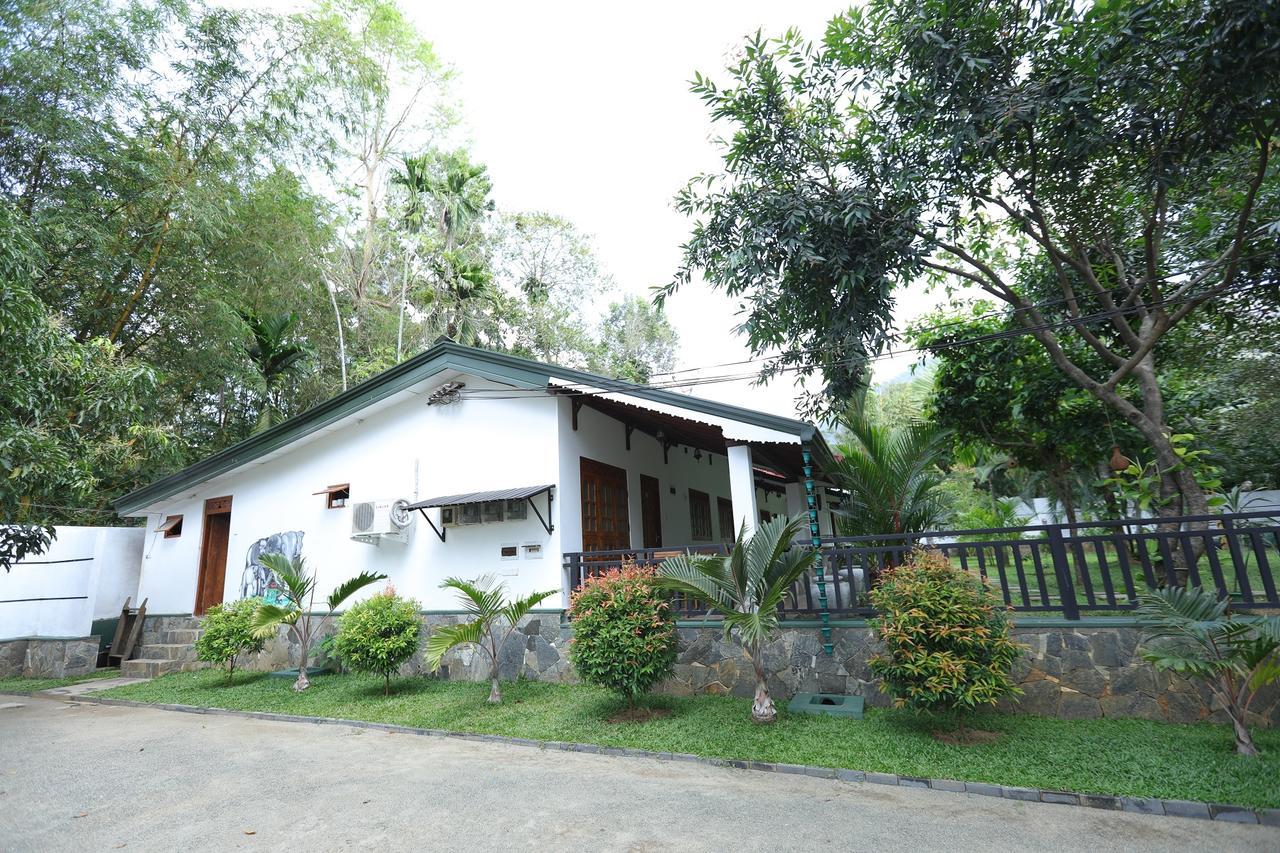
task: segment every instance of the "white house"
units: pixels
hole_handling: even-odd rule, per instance
[[[118,500],[120,515],[147,519],[138,594],[153,614],[198,614],[219,601],[270,592],[271,579],[257,560],[265,552],[301,553],[318,573],[318,597],[362,569],[386,573],[400,594],[415,597],[425,609],[451,609],[456,605],[438,585],[447,576],[499,575],[516,594],[554,588],[570,591],[565,555],[583,551],[710,546],[732,538],[734,528],[768,514],[799,513],[805,508],[806,459],[819,510],[822,489],[813,485],[831,458],[818,430],[803,422],[442,341],[428,350],[323,404]],[[830,516],[820,511],[822,534],[829,534]]]

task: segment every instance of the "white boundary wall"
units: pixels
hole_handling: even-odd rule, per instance
[[[9,573],[0,573],[0,640],[19,638],[79,638],[88,636],[94,619],[118,616],[126,598],[133,597],[136,607],[144,532],[141,528],[101,527],[58,527],[56,539],[45,554],[32,556],[13,567]]]

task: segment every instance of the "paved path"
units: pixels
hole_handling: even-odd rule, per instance
[[[685,764],[456,741],[346,727],[253,720],[68,702],[36,697],[0,711],[0,850],[449,850],[470,848],[548,850],[908,850],[913,852],[970,850],[1275,850],[1280,848],[1280,829],[1141,815]]]
[[[38,692],[42,695],[48,695],[61,697],[68,696],[76,696],[109,689],[119,686],[149,681],[149,678],[126,677],[112,677],[85,681],[61,687],[53,688]]]

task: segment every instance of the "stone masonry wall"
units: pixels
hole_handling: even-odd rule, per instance
[[[99,637],[93,636],[79,639],[20,639],[0,642],[0,677],[25,677],[60,678],[84,674],[95,670],[99,646]]]
[[[1192,682],[1155,671],[1140,657],[1138,628],[1082,625],[1014,628],[1014,638],[1028,649],[1014,673],[1025,695],[1001,703],[1003,710],[1067,718],[1134,717],[1172,722],[1225,721],[1224,714],[1207,706],[1208,691]],[[786,629],[763,650],[764,665],[774,699],[785,700],[802,691],[865,696],[868,705],[886,706],[892,703],[870,671],[869,661],[879,647],[868,627],[833,627],[834,655],[824,655],[817,627]],[[725,693],[749,697],[754,689],[752,667],[741,646],[714,626],[678,627],[679,652],[674,674],[660,689],[668,694]],[[572,631],[555,611],[527,616],[499,651],[501,677],[572,683],[577,679],[567,658]],[[485,680],[488,674],[487,656],[470,649],[450,651],[442,668],[443,678]],[[239,663],[247,669],[270,671],[298,665],[298,649],[282,635],[263,652]],[[1280,686],[1261,692],[1252,709],[1255,725],[1275,725],[1280,718]],[[432,626],[459,622],[463,616],[426,614],[423,618],[422,646]],[[430,675],[420,650],[401,670],[404,675]]]

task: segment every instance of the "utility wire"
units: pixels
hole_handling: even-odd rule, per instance
[[[1161,306],[1177,304],[1199,298],[1218,298],[1267,286],[1267,282],[1253,282],[1210,294],[1192,293],[1137,305],[1106,310],[1087,315],[996,332],[971,338],[964,338],[923,347],[906,347],[874,355],[837,360],[829,363],[828,367],[868,363],[914,353],[931,353],[951,348],[974,345],[1032,334],[1037,331],[1046,331],[1076,326]],[[669,380],[641,385],[641,388],[658,390],[695,387],[758,378],[758,371]],[[530,389],[472,389],[459,392],[462,398],[498,400],[543,396],[548,393],[544,388]],[[628,389],[602,390],[596,384],[566,383],[557,387],[560,392],[569,396],[600,396],[616,393],[627,393]],[[793,372],[811,369],[810,365],[787,365],[772,369],[777,373]],[[921,331],[933,331],[966,322],[976,318],[965,319],[926,327]],[[718,366],[731,366],[759,361],[755,359],[699,368],[687,368],[684,372],[707,369]],[[790,356],[822,350],[814,349],[786,354]],[[1025,311],[1030,309],[1020,308],[1012,311]],[[771,360],[784,356],[772,356]]]

